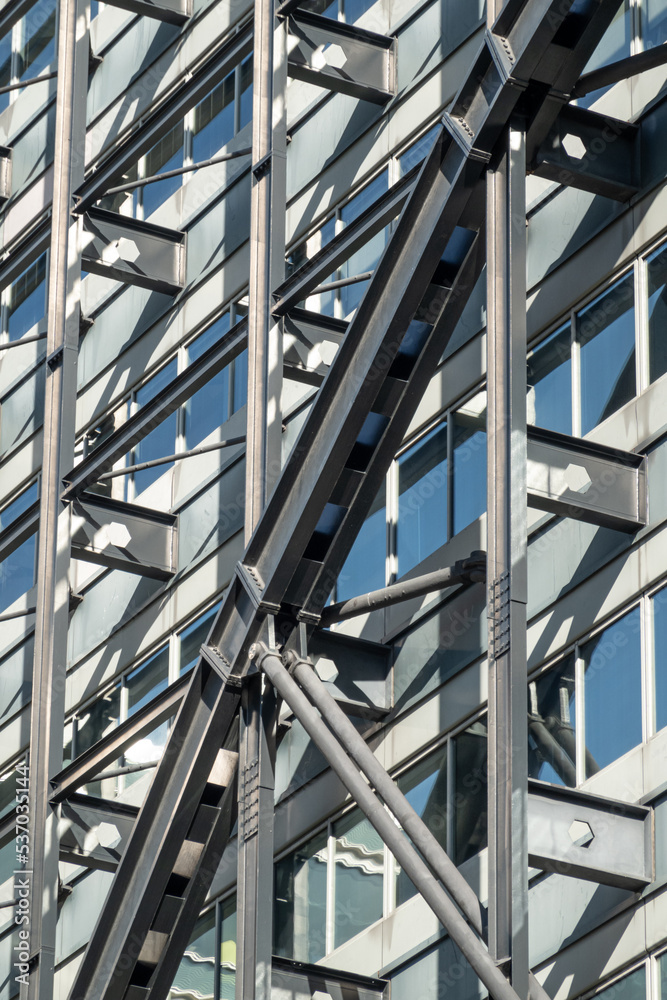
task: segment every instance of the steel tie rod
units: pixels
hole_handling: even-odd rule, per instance
[[[383,805],[349,758],[340,752],[341,748],[337,739],[322,723],[321,717],[284,666],[280,657],[271,651],[262,643],[255,643],[249,654],[293,711],[309,735],[378,833],[391,850],[406,873],[486,987],[494,1000],[519,1000],[518,995],[494,961],[476,932],[471,928],[415,849],[405,838]]]

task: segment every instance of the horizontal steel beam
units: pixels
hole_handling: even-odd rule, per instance
[[[0,534],[0,564],[17,548],[37,531],[39,526],[40,504],[38,499],[20,515],[6,528]]]
[[[344,321],[334,319],[301,309],[295,309],[284,318],[284,332],[283,359],[287,376],[297,380],[309,382],[314,375],[316,380],[310,384],[320,385],[343,339],[348,324]]]
[[[622,202],[629,200],[639,189],[639,149],[638,145],[639,127],[577,106],[566,106],[560,113],[547,137],[537,151],[530,170],[538,176]]]
[[[667,44],[664,43],[636,54],[601,67],[582,76],[573,89],[572,96],[576,98],[581,98],[599,89],[606,87],[667,63]]]
[[[0,11],[0,38],[7,34],[12,28],[15,23],[28,12],[36,0],[6,0]]]
[[[396,94],[396,39],[316,14],[300,11],[295,13],[287,20],[291,37],[288,60],[288,75],[296,79],[377,104],[384,104]]]
[[[637,531],[647,523],[646,457],[536,427],[530,426],[528,430],[528,456],[527,477],[529,506],[562,516],[577,518],[587,522],[632,533]]]
[[[121,181],[123,173],[135,164],[139,157],[149,150],[229,73],[248,55],[252,52],[253,38],[252,24],[246,24],[222,43],[217,51],[202,64],[194,69],[189,79],[174,89],[173,93],[153,110],[146,113],[140,120],[138,126],[96,164],[94,169],[76,193],[77,211],[82,212],[103,196],[114,183]]]
[[[175,294],[183,288],[185,281],[185,266],[186,234],[96,208],[92,208],[84,215],[82,265],[86,270],[103,276],[168,294]]]
[[[528,805],[528,848],[530,865],[548,871],[631,890],[641,890],[653,880],[652,841],[652,810],[646,807],[608,799],[583,792],[530,780],[529,784]]]
[[[177,562],[178,516],[85,492],[72,502],[72,518],[71,537],[73,558],[115,569],[166,581],[176,572]]]
[[[146,706],[138,711],[81,754],[58,774],[51,779],[52,792],[50,801],[55,804],[63,801],[75,794],[80,787],[93,780],[109,765],[116,762],[127,748],[146,735],[150,733],[165,721],[175,715],[182,701],[190,679],[189,674],[180,678],[163,691]]]
[[[89,868],[115,872],[139,813],[138,807],[112,800],[103,799],[84,794],[75,794],[62,804],[60,826],[60,860],[72,864],[83,865]]]
[[[299,268],[275,290],[274,314],[283,315],[290,311],[309,295],[315,287],[330,276],[336,269],[389,223],[398,216],[403,205],[413,189],[418,168],[416,167],[392,187],[316,254]]]
[[[389,983],[385,980],[367,977],[323,967],[319,965],[312,965],[274,956],[272,960],[271,976],[272,988],[276,996],[294,998],[311,996],[323,1000],[328,997],[332,1000],[382,1000],[387,994]]]
[[[453,566],[414,578],[406,580],[337,604],[328,605],[323,611],[319,621],[322,627],[386,607],[453,586],[486,581],[486,553],[474,552],[469,559],[460,560]]]
[[[243,319],[166,387],[64,477],[65,488],[62,500],[70,500],[95,483],[101,474],[106,472],[136,444],[227,365],[244,350],[247,344],[247,320]]]
[[[133,13],[180,26],[186,22],[191,15],[191,0],[160,0],[159,4],[152,0],[106,0],[112,6],[127,10]]]

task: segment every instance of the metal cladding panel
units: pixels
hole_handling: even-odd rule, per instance
[[[183,24],[190,15],[191,0],[160,0],[160,3],[156,3],[151,0],[113,0],[112,5],[140,15],[146,16],[177,25]]]
[[[642,889],[652,881],[652,816],[649,808],[611,800],[577,791],[529,781],[528,810],[528,841],[529,863],[545,870],[628,889]]]
[[[139,809],[112,801],[98,800],[93,796],[83,795],[73,795],[62,807],[60,852],[63,860],[109,871],[115,871],[136,819]]]
[[[83,263],[87,271],[162,292],[175,294],[184,286],[185,234],[180,232],[126,218],[114,213],[98,209],[91,209],[84,215],[84,240],[86,244],[82,254]]]
[[[636,531],[646,523],[646,460],[644,456],[623,452],[531,426],[528,433],[528,486],[529,504],[540,509],[566,516],[578,518],[596,524],[630,532]]]
[[[288,73],[294,78],[375,103],[386,103],[395,93],[395,44],[394,39],[317,15],[302,12],[289,18],[289,27],[292,40],[288,63]]]

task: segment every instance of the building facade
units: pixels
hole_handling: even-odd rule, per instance
[[[268,998],[274,957],[274,996],[339,996],[310,966],[347,977],[346,996],[391,996],[393,1000],[476,1000],[490,993],[482,952],[522,999],[667,1000],[667,372],[667,5],[661,0],[508,0],[488,10],[482,0],[341,0],[274,5],[236,0],[5,3],[0,11],[0,796],[0,998]],[[395,855],[418,834],[388,843],[284,689],[277,706],[253,676],[261,643],[307,658],[410,806],[483,904],[477,919],[460,903],[451,927]],[[345,616],[346,600],[440,572],[410,596]],[[279,993],[281,971],[316,985]],[[210,832],[196,833],[217,788]]]

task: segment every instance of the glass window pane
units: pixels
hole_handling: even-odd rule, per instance
[[[337,600],[345,600],[385,586],[386,578],[386,526],[385,487],[378,494],[368,515],[355,541],[337,580]]]
[[[128,718],[146,705],[168,686],[169,648],[165,646],[149,660],[133,671],[127,677],[125,683],[127,691]],[[168,737],[169,723],[164,722],[154,730],[140,739],[125,751],[125,757],[128,763],[145,763],[158,760],[161,756]],[[127,775],[129,782],[140,775]]]
[[[248,376],[248,354],[246,349],[233,361],[233,389],[232,412],[235,412],[243,407],[247,402]]]
[[[274,925],[274,953],[280,956],[308,962],[316,962],[325,955],[326,947],[327,838],[323,832],[275,864]]]
[[[454,535],[479,517],[486,509],[486,392],[480,392],[454,414],[453,441],[453,529]]]
[[[340,214],[343,225],[347,225],[357,218],[379,198],[384,193],[388,190],[388,172],[386,169],[366,186],[348,202],[342,208]]]
[[[453,855],[456,865],[461,864],[484,848],[487,842],[487,729],[485,721],[479,721],[457,736],[452,742],[455,759],[455,789],[453,802],[454,810],[454,836]]]
[[[423,820],[440,845],[447,851],[447,750],[445,746],[398,778],[397,784],[411,806]],[[396,862],[396,906],[417,894],[416,890],[403,871],[399,869]]]
[[[8,556],[0,565],[0,611],[4,611],[29,590],[35,584],[35,563],[38,534],[36,533],[25,541]],[[6,529],[14,522],[34,503],[38,496],[37,483],[34,483],[15,500],[0,512],[0,531]]]
[[[596,995],[595,1000],[599,998],[604,998],[610,1000],[646,1000],[646,973],[645,966],[642,966],[629,975],[617,981],[606,989]]]
[[[528,390],[527,405],[527,423],[569,435],[572,431],[571,345],[571,329],[569,323],[537,346],[528,356],[527,377]]]
[[[229,418],[229,384],[230,368],[227,366],[197,391],[185,404],[185,426],[186,448],[190,449],[198,444]],[[226,313],[188,346],[188,359],[190,363],[198,359],[211,345],[217,341],[230,329],[230,314]]]
[[[447,541],[447,424],[442,423],[399,458],[398,469],[399,511],[398,516],[397,537],[398,576],[402,576]]]
[[[101,696],[78,715],[77,721],[76,744],[76,756],[82,754],[117,725],[120,717],[120,685],[118,684]]]
[[[173,413],[163,421],[135,446],[132,459],[132,465],[174,454],[177,429],[177,414]],[[135,399],[138,407],[145,405],[167,386],[177,375],[177,362],[175,358],[137,391]],[[135,495],[141,493],[167,471],[173,463],[161,465],[134,473],[134,483]]]
[[[183,998],[183,1000],[213,1000],[214,992],[215,968],[215,907],[197,921],[192,937],[181,960],[169,994],[170,998]]]
[[[46,254],[44,254],[12,283],[9,289],[7,315],[7,328],[10,341],[18,340],[44,318],[46,313]]]
[[[236,896],[221,904],[220,953],[220,987],[219,992],[220,1000],[235,1000],[237,923],[236,904]]]
[[[0,819],[8,814],[14,807],[16,803],[17,787],[17,778],[23,778],[23,773],[14,768],[0,775]]]
[[[632,21],[631,0],[622,0],[618,10],[599,44],[593,53],[585,69],[586,73],[598,68],[631,55]],[[592,95],[594,99],[600,96],[600,92],[596,92]]]
[[[193,666],[199,660],[199,649],[206,640],[219,605],[219,604],[194,622],[180,634],[180,666],[179,673],[183,674]]]
[[[38,0],[32,6],[20,23],[20,45],[18,55],[18,75],[20,80],[35,77],[55,59],[56,0]]]
[[[439,126],[434,126],[402,154],[398,157],[399,175],[401,177],[408,173],[411,168],[424,159],[431,148],[439,128]]]
[[[183,166],[184,125],[181,121],[163,137],[146,155],[146,177],[166,172]],[[146,185],[142,190],[144,219],[148,217],[172,194],[182,185],[182,175]]]
[[[528,714],[529,750],[529,776],[545,781],[568,786],[576,786],[575,719],[575,683],[574,676],[575,658],[571,654],[559,665],[529,684]]]
[[[638,607],[610,626],[583,647],[582,653],[585,663],[585,710],[586,776],[592,775],[640,743],[642,739],[640,626],[640,612]]]
[[[652,599],[655,676],[656,718],[656,731],[667,726],[667,587],[656,593]]]
[[[11,56],[12,52],[11,39],[11,31],[0,38],[0,87],[8,86],[11,82]],[[9,93],[0,94],[0,111],[4,110],[9,104]]]
[[[251,54],[241,63],[240,80],[240,100],[239,129],[241,129],[250,122],[252,117],[253,97],[253,58]]]
[[[367,819],[363,818],[356,808],[352,813],[334,825],[335,847],[335,874],[334,947],[337,947],[382,917],[383,909],[384,845],[382,839]]]
[[[663,44],[667,39],[667,0],[644,0],[643,27],[643,43],[645,49]]]
[[[577,336],[580,344],[582,433],[585,434],[631,399],[636,394],[635,365],[635,334],[633,277],[631,273],[597,298],[577,315]]]
[[[659,996],[660,1000],[667,1000],[667,952],[661,955],[658,962]]]
[[[192,156],[195,163],[211,158],[234,136],[234,107],[235,71],[231,71],[195,108],[192,143]]]
[[[650,382],[653,382],[667,372],[667,249],[662,249],[653,254],[647,262],[648,282],[649,361]]]

